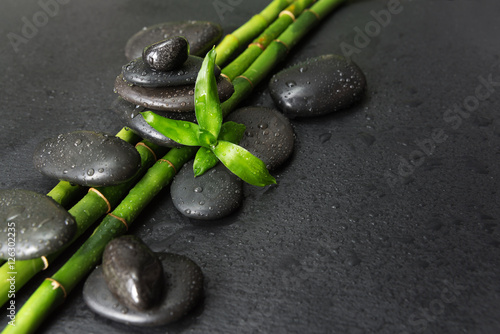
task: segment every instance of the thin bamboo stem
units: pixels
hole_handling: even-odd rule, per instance
[[[224,65],[231,56],[240,46],[247,45],[251,39],[258,35],[261,32],[272,22],[276,19],[281,11],[295,0],[274,0],[263,10],[258,14],[254,15],[250,20],[234,31],[230,34],[226,35],[224,38],[216,48],[217,55],[216,64],[220,66]]]

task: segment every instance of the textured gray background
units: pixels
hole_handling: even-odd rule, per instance
[[[500,307],[499,153],[500,135],[500,86],[459,123],[446,121],[447,109],[473,101],[481,77],[500,81],[499,2],[495,0],[405,1],[401,10],[353,58],[366,74],[369,87],[364,101],[350,110],[319,118],[293,121],[297,137],[295,155],[276,175],[279,186],[265,190],[246,187],[244,206],[235,214],[220,222],[197,222],[186,219],[174,210],[166,188],[133,225],[132,232],[143,238],[155,251],[171,251],[189,256],[201,266],[206,277],[204,302],[189,316],[175,325],[143,331],[154,333],[499,333],[498,311]],[[144,26],[172,20],[192,19],[211,20],[221,24],[227,34],[265,6],[269,1],[240,1],[231,12],[219,17],[212,1],[96,1],[73,1],[59,7],[59,12],[15,53],[6,36],[10,32],[20,34],[24,17],[30,20],[41,8],[37,1],[3,0],[0,4],[0,188],[23,188],[47,193],[56,183],[38,174],[30,161],[34,147],[43,139],[74,130],[95,130],[116,133],[122,125],[108,109],[113,99],[113,81],[126,61],[122,51],[128,38]],[[353,44],[357,29],[374,20],[369,11],[386,9],[386,0],[353,1],[337,11],[292,52],[283,67],[320,54],[340,53],[341,42]],[[111,322],[91,312],[82,301],[80,285],[42,328],[42,333],[137,333],[141,329]],[[435,146],[431,155],[419,156],[417,143],[431,138],[434,129],[442,129],[447,139]],[[264,84],[246,104],[273,106]],[[49,272],[39,276],[16,298],[21,304]],[[418,166],[397,175],[402,162],[414,157]],[[5,325],[5,310],[0,310],[1,320]]]

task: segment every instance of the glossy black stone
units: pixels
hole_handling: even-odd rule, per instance
[[[89,131],[78,131],[65,134],[62,134],[55,138],[48,139],[41,143],[35,150],[33,159],[36,168],[43,174],[47,176],[85,186],[106,186],[119,184],[131,178],[140,167],[140,155],[134,147],[121,139],[111,135]]]
[[[181,255],[169,253],[156,253],[163,266],[164,272],[164,297],[157,306],[146,311],[140,311],[128,308],[120,303],[113,295],[108,288],[105,281],[102,266],[95,269],[85,283],[83,290],[83,298],[90,309],[104,317],[123,323],[141,326],[158,326],[168,324],[178,320],[192,310],[198,303],[202,297],[203,287],[203,274],[199,266],[187,257]]]
[[[72,240],[77,230],[77,226],[72,216],[50,197],[32,191],[16,189],[5,189],[0,191],[0,259],[26,260],[49,255],[59,250]]]
[[[133,104],[119,97],[112,103],[111,109],[120,116],[126,126],[127,126],[135,133],[141,137],[157,145],[167,147],[181,147],[181,145],[160,133],[148,124],[140,114],[140,112],[146,111],[146,108],[142,106]],[[182,120],[191,122],[195,122],[196,118],[194,112],[173,112],[154,110],[153,111],[160,115],[171,119]]]
[[[122,67],[123,78],[129,83],[135,85],[143,87],[157,87],[178,86],[195,84],[199,71],[202,65],[203,59],[196,56],[190,56],[180,67],[170,71],[157,71],[153,70],[146,64],[142,58],[138,58],[130,62]],[[220,68],[216,65],[214,71],[216,78],[220,73]]]
[[[232,121],[246,125],[245,135],[242,139],[239,144],[248,150],[263,161],[270,170],[275,169],[285,162],[293,152],[295,138],[293,129],[289,120],[281,113],[274,109],[257,107],[249,107],[239,109],[230,114],[225,120]]]
[[[104,275],[108,288],[119,301],[126,306],[138,310],[147,310],[158,304],[163,297],[164,279],[162,264],[154,253],[139,239],[132,235],[128,235],[111,240],[107,245],[103,254],[102,263],[102,267]]]
[[[190,85],[170,87],[153,88],[143,87],[132,85],[123,80],[123,76],[119,75],[115,81],[115,92],[124,99],[131,103],[142,106],[149,109],[178,112],[194,112],[194,85]],[[219,97],[221,102],[227,100],[234,92],[234,86],[224,77],[220,76],[217,80]]]
[[[193,55],[203,56],[207,51],[215,45],[222,35],[222,28],[218,24],[206,21],[177,21],[173,22],[162,23],[144,28],[132,36],[128,41],[125,47],[125,56],[129,60],[135,59],[141,56],[144,48],[154,43],[176,36],[183,36],[188,40],[190,47],[190,53]]]
[[[152,69],[158,71],[167,71],[175,69],[182,66],[183,63],[188,59],[189,53],[189,42],[184,37],[178,36],[166,40],[155,43],[143,49],[142,60]]]
[[[334,112],[349,107],[361,98],[366,86],[365,76],[357,65],[343,57],[336,55],[330,54],[307,60],[284,70],[272,77],[269,84],[270,93],[274,102],[289,118],[317,116]]]
[[[173,180],[170,191],[174,206],[184,215],[190,218],[202,220],[210,220],[219,219],[227,216],[236,210],[242,204],[242,181],[227,169],[224,165],[220,163],[202,175],[195,178],[193,170],[193,162],[186,163]]]

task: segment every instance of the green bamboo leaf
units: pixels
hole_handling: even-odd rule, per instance
[[[197,124],[185,121],[175,120],[160,116],[151,111],[147,111],[141,113],[147,123],[162,134],[178,143],[188,146],[201,146],[198,139],[199,126]]]
[[[216,78],[214,72],[216,52],[213,48],[205,57],[201,68],[198,74],[195,86],[195,112],[197,121],[201,129],[208,131],[216,138],[218,138],[222,122],[222,110],[218,94]]]
[[[213,152],[209,149],[204,147],[200,147],[195,157],[193,167],[194,177],[203,175],[207,171],[216,165],[219,161]]]
[[[217,144],[217,139],[213,134],[206,130],[202,129],[200,129],[198,133],[198,140],[200,144],[200,146],[205,147],[209,149]]]
[[[255,186],[264,186],[276,183],[276,180],[270,174],[263,162],[241,146],[232,143],[227,141],[220,140],[217,145],[212,151],[225,166],[244,181]]]
[[[230,121],[223,123],[219,136],[219,140],[223,140],[231,142],[235,144],[238,144],[241,140],[242,139],[246,129],[245,125]]]
[[[203,175],[207,171],[215,166],[219,161],[213,152],[209,148],[202,147],[197,153],[194,161],[193,168],[194,173],[195,177]],[[219,139],[231,142],[237,145],[241,140],[243,136],[246,129],[245,125],[229,121],[223,124],[219,135]]]

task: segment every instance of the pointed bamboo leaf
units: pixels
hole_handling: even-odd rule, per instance
[[[223,140],[231,142],[235,144],[238,144],[241,140],[242,139],[246,129],[246,126],[242,124],[230,121],[223,123],[219,136],[218,140]]]
[[[213,48],[206,56],[198,75],[195,86],[195,114],[200,128],[209,132],[216,138],[218,138],[223,118],[222,114],[222,110],[218,94],[216,79],[214,73],[216,52]]]
[[[194,175],[195,177],[203,175],[207,171],[216,165],[219,161],[213,152],[207,148],[201,147],[198,151],[195,157],[193,167]]]
[[[225,166],[244,181],[255,186],[264,186],[276,183],[276,180],[270,174],[263,162],[241,146],[232,143],[227,141],[220,140],[217,145],[212,151]]]
[[[151,111],[147,111],[141,113],[147,123],[162,134],[178,143],[188,146],[201,146],[198,139],[199,126],[197,124],[185,121],[175,120],[160,116]]]

